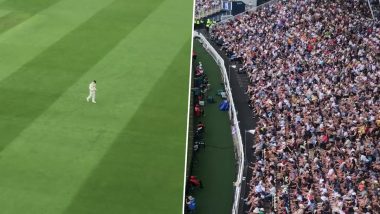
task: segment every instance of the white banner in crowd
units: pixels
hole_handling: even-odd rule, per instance
[[[239,126],[239,122],[237,119],[237,114],[233,99],[231,90],[229,82],[228,74],[223,59],[217,52],[213,47],[201,33],[194,31],[194,37],[199,37],[203,45],[203,46],[207,52],[211,55],[218,65],[219,65],[225,88],[225,89],[230,106],[229,114],[231,123],[231,127],[233,134],[234,143],[235,151],[235,156],[237,160],[238,164],[238,168],[237,177],[236,181],[234,183],[235,189],[233,206],[232,210],[232,214],[237,214],[239,209],[240,196],[241,190],[241,185],[243,173],[244,165],[244,148],[243,144],[240,130]]]

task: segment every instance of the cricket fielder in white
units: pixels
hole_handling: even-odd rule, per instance
[[[96,103],[95,99],[96,95],[96,82],[95,80],[91,82],[89,86],[89,96],[87,98],[87,102],[91,101],[89,100],[92,99],[92,103]]]

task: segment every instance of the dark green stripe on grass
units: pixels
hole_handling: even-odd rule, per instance
[[[23,129],[27,127],[72,85],[84,74],[108,53],[152,12],[158,7],[163,0],[139,0],[139,4],[132,5],[132,1],[120,0],[115,0],[114,2],[99,12],[90,19],[44,51],[7,78],[0,82],[0,151],[2,151]],[[9,119],[4,120],[5,117]]]
[[[61,0],[35,0],[31,1],[21,0],[8,0],[0,4],[0,9],[12,11],[4,16],[0,17],[0,34],[22,23],[37,13],[43,10],[60,1]]]
[[[70,214],[97,214],[112,213],[117,214],[121,213],[146,214],[154,213],[171,214],[182,212],[182,201],[187,119],[187,108],[189,72],[190,42],[187,42],[145,99],[133,117],[120,133],[110,148],[74,198],[65,213]]]

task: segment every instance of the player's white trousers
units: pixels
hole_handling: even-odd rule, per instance
[[[87,100],[88,102],[91,98],[93,103],[94,101],[95,103],[95,100],[96,95],[95,91],[90,91],[88,98],[87,96]]]

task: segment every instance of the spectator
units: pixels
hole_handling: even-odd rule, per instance
[[[195,70],[196,72],[195,73],[196,77],[198,77],[203,76],[204,72],[202,64],[202,62],[199,62],[199,63]]]
[[[195,176],[190,176],[189,180],[190,184],[192,187],[203,188],[203,185],[200,179],[199,179]]]
[[[192,57],[194,62],[197,58],[197,54],[193,49],[192,53]]]
[[[200,120],[197,125],[197,130],[196,131],[200,133],[203,133],[205,128],[205,126]]]
[[[210,14],[211,12],[215,11],[219,12],[221,9],[221,0],[196,0],[195,3],[195,16],[198,17],[200,16],[203,17]]]
[[[256,130],[256,150],[253,154],[258,161],[249,165],[253,175],[249,182],[250,190],[246,203],[250,208],[248,213],[254,213],[255,208],[270,203],[264,200],[272,194],[277,213],[380,213],[379,199],[380,191],[380,101],[379,97],[380,77],[380,23],[370,19],[368,6],[364,0],[288,0],[277,2],[253,12],[247,13],[212,29],[211,36],[221,47],[231,60],[236,60],[242,63],[242,69],[246,71],[250,80],[247,92],[250,98],[250,106],[259,118]]]
[[[196,104],[194,108],[195,116],[197,117],[201,117],[202,115],[202,110],[200,105],[198,104]]]
[[[186,205],[189,213],[193,213],[195,211],[196,207],[195,197],[194,199],[192,196],[188,196],[186,199]]]

